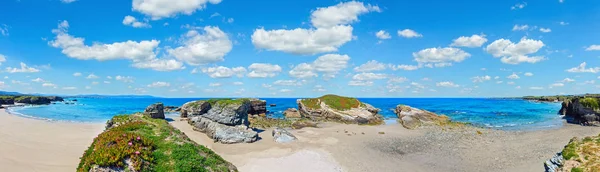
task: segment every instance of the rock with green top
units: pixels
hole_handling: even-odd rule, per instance
[[[580,171],[597,171],[600,167],[600,136],[593,136],[591,137],[587,137],[580,139],[576,137],[571,139],[569,143],[565,146],[563,150],[557,154],[552,158],[544,163],[547,172],[556,172],[569,171],[573,172]]]
[[[196,116],[198,116],[204,114],[211,108],[210,105],[211,104],[204,100],[200,100],[198,101],[194,101],[185,103],[181,108],[180,111],[180,116],[183,118],[190,118]]]
[[[596,97],[578,97],[567,100],[563,101],[561,111],[560,109],[559,114],[567,116],[569,122],[589,126],[600,126],[600,98]]]
[[[419,109],[404,105],[397,105],[395,112],[398,117],[399,121],[405,128],[410,129],[414,129],[419,127],[423,125],[436,124],[441,124],[449,122],[448,117],[444,116],[438,116],[437,114],[424,110]]]
[[[299,108],[298,110],[302,117],[309,118],[315,120],[320,120],[340,122],[347,123],[377,125],[383,123],[383,117],[378,114],[379,110],[368,104],[361,102],[355,98],[332,95],[326,95],[318,98],[302,99],[297,100]]]

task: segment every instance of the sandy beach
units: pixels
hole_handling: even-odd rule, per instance
[[[104,124],[91,124],[60,122],[54,122],[32,119],[9,114],[4,109],[0,109],[0,163],[1,171],[21,172],[28,171],[34,172],[38,171],[42,172],[58,172],[75,171],[79,162],[79,158],[98,134],[102,132],[104,128]]]

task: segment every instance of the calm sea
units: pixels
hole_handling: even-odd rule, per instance
[[[392,110],[399,104],[403,104],[431,111],[440,114],[445,114],[455,121],[468,122],[474,125],[505,130],[524,130],[554,128],[562,126],[562,119],[557,113],[561,106],[560,103],[543,103],[512,99],[454,98],[361,98],[360,100],[381,109],[381,114],[389,121],[395,121],[396,117]],[[128,114],[143,111],[147,105],[157,102],[162,102],[166,105],[180,106],[189,101],[198,100],[203,98],[77,98],[78,101],[73,104],[58,103],[50,105],[39,106],[16,107],[8,109],[11,113],[28,117],[40,119],[79,122],[103,122],[118,114]],[[284,110],[288,108],[297,108],[296,98],[265,98],[268,104],[275,104],[275,107],[267,107],[271,117],[280,118]]]

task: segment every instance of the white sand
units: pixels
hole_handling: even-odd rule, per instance
[[[0,171],[13,172],[29,171],[60,172],[75,171],[81,156],[94,139],[104,128],[104,124],[85,124],[61,122],[52,122],[26,118],[9,114],[4,109],[0,109]]]

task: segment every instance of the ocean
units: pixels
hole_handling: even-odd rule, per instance
[[[563,121],[557,113],[561,106],[559,103],[535,102],[517,99],[458,98],[358,98],[363,102],[368,103],[382,110],[380,113],[385,117],[387,123],[394,123],[397,119],[393,110],[399,103],[449,116],[454,121],[467,122],[477,126],[506,130],[532,130],[556,128],[562,126]],[[37,106],[13,107],[9,109],[10,113],[32,118],[48,120],[92,123],[103,122],[119,114],[129,114],[142,111],[149,105],[156,102],[162,102],[167,106],[180,106],[187,102],[204,98],[77,98],[76,104],[67,104],[61,101],[56,104]],[[283,112],[288,108],[297,108],[296,98],[264,98],[267,102],[268,117],[283,118]],[[167,114],[167,116],[176,116],[179,114]],[[275,103],[274,107],[268,106]]]

